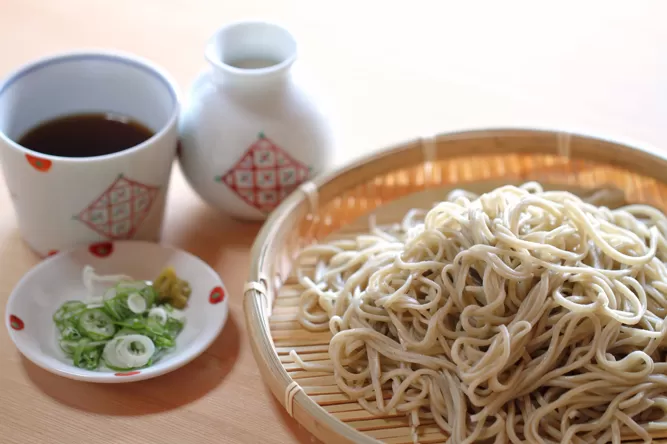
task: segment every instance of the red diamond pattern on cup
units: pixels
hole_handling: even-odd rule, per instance
[[[224,175],[215,179],[225,184],[235,193],[250,205],[265,213],[272,211],[281,201],[307,179],[309,174],[309,168],[292,157],[263,134],[260,132],[258,140],[253,143],[231,170]]]
[[[159,191],[159,187],[150,186],[126,178],[121,175],[97,198],[77,216],[78,220],[86,224],[93,230],[109,239],[115,240],[131,238],[147,215]]]

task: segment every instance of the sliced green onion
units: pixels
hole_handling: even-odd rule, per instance
[[[127,302],[128,297],[127,294],[118,294],[117,296],[111,299],[104,301],[104,307],[106,312],[115,320],[119,321],[124,319],[129,316],[133,316],[133,312],[129,308]]]
[[[105,293],[103,297],[103,300],[106,300],[114,298],[117,294],[116,288],[109,288]]]
[[[184,322],[178,319],[172,318],[170,317],[167,321],[165,328],[167,332],[171,337],[175,338],[181,332],[184,327]]]
[[[73,340],[77,341],[82,338],[82,334],[76,326],[69,324],[63,325],[61,329],[60,328],[62,338],[68,340]]]
[[[100,364],[100,360],[102,355],[101,347],[98,347],[90,349],[86,349],[82,352],[80,357],[78,366],[89,370],[93,370],[98,368]]]
[[[166,336],[155,336],[153,339],[155,346],[161,349],[167,349],[173,347],[175,344],[175,340],[170,337]]]
[[[122,281],[117,284],[117,288],[120,290],[141,290],[147,287],[148,284],[144,281]]]
[[[116,325],[126,328],[137,330],[137,331],[145,329],[146,325],[146,320],[142,317],[137,316],[132,318],[126,318],[121,321],[115,321]]]
[[[151,286],[146,286],[146,287],[140,290],[140,293],[145,300],[146,300],[147,306],[149,308],[153,307],[157,299],[157,293],[155,289]]]
[[[123,328],[117,332],[115,336],[116,337],[122,336],[135,334],[139,334],[138,331],[128,328]]]
[[[78,325],[82,333],[93,340],[102,340],[111,338],[114,334],[116,330],[113,320],[105,311],[99,308],[95,308],[93,309],[88,309],[80,315]]]
[[[65,353],[69,355],[73,354],[80,341],[72,340],[68,340],[62,339],[64,340],[60,340],[59,344],[61,348]]]
[[[157,289],[149,281],[137,281],[125,275],[98,276],[92,267],[86,266],[83,273],[84,284],[89,291],[89,297],[83,301],[69,301],[61,305],[52,317],[59,332],[58,344],[65,354],[72,359],[75,366],[93,370],[104,364],[109,369],[117,371],[134,369],[151,365],[175,345],[177,336],[183,329],[184,314],[165,301],[160,301]],[[98,284],[108,284],[104,290]]]
[[[103,357],[106,363],[116,368],[127,369],[143,367],[150,361],[155,351],[155,345],[149,337],[137,334],[116,337],[105,345],[103,352]]]
[[[81,353],[87,350],[95,348],[99,348],[105,345],[107,341],[90,341],[87,337],[79,340],[61,340],[59,344],[62,350],[68,355],[72,355],[76,352],[78,347],[81,347]]]
[[[185,315],[183,311],[175,308],[170,305],[164,305],[164,307],[170,317],[176,319],[180,321],[182,321],[185,319]]]
[[[168,317],[168,315],[166,311],[163,307],[154,307],[149,311],[148,316],[149,319],[154,319],[156,320],[162,325],[166,324]]]
[[[102,347],[106,342],[95,342],[85,338],[79,341],[73,348],[72,358],[75,366],[86,369],[93,370],[99,367],[100,359],[102,355]]]
[[[75,366],[80,367],[81,365],[83,353],[86,347],[86,346],[90,341],[90,339],[84,338],[84,339],[80,340],[74,348],[73,355],[73,361]]]
[[[127,301],[128,308],[135,314],[140,314],[146,311],[147,307],[147,303],[145,298],[138,293],[133,293],[128,296]]]
[[[86,304],[80,301],[67,301],[56,311],[53,317],[54,322],[58,323],[65,322],[72,317],[80,313],[86,309]]]

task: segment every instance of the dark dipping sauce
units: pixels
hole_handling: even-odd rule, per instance
[[[47,121],[38,125],[27,132],[16,142],[20,145],[31,150],[45,154],[63,157],[90,157],[106,155],[126,150],[144,142],[153,136],[154,132],[141,123],[123,116],[104,113],[86,113],[66,116]]]

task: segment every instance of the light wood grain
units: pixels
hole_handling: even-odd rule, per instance
[[[336,165],[417,134],[464,127],[516,125],[584,128],[596,132],[667,146],[667,133],[663,130],[667,106],[664,88],[667,29],[664,25],[665,5],[662,1],[625,2],[561,1],[546,9],[531,1],[484,2],[411,2],[407,10],[405,2],[342,0],[334,2],[271,0],[0,0],[0,77],[34,58],[61,51],[102,47],[132,52],[164,66],[184,89],[203,66],[203,44],[210,34],[224,22],[255,16],[280,21],[293,29],[299,40],[302,65],[318,85],[338,124],[340,143],[335,157]],[[210,210],[191,192],[177,168],[173,175],[164,240],[203,257],[221,274],[230,293],[231,319],[222,336],[203,357],[171,375],[141,383],[111,387],[80,384],[50,375],[22,359],[11,343],[4,328],[0,328],[0,443],[14,444],[103,442],[112,444],[173,443],[310,443],[311,436],[301,431],[264,386],[251,352],[242,313],[242,290],[249,264],[249,248],[260,226],[233,221]],[[8,193],[0,176],[0,309],[18,279],[39,260],[20,241]]]

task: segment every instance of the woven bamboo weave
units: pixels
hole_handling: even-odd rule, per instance
[[[324,442],[386,443],[412,443],[412,436],[407,417],[395,412],[383,417],[373,417],[338,389],[331,374],[302,371],[288,355],[294,349],[306,361],[327,363],[330,333],[305,331],[297,321],[299,289],[290,273],[293,258],[304,245],[334,236],[366,231],[368,214],[375,213],[379,223],[396,223],[409,208],[428,208],[451,188],[464,188],[482,192],[503,184],[536,181],[551,189],[566,189],[581,195],[603,187],[617,190],[621,201],[650,204],[665,211],[667,199],[667,158],[647,148],[632,148],[626,145],[591,137],[550,131],[522,130],[511,129],[460,132],[411,141],[383,151],[326,176],[317,178],[288,197],[271,216],[260,233],[253,248],[250,281],[255,283],[247,288],[244,305],[254,353],[264,379],[274,394],[303,426]],[[445,442],[446,437],[436,425],[425,422],[419,428],[419,443]]]

